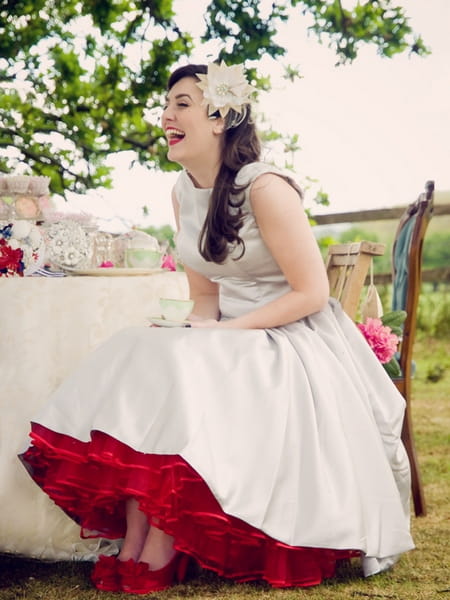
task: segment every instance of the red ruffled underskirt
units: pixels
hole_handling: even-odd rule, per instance
[[[160,455],[140,453],[102,432],[94,431],[90,442],[81,442],[68,436],[54,432],[38,424],[32,424],[32,446],[20,457],[35,481],[66,513],[80,525],[82,537],[103,537],[114,539],[123,537],[125,532],[125,500],[130,497],[138,498],[141,510],[148,516],[150,522],[157,519],[158,527],[175,537],[177,548],[195,558],[201,566],[239,581],[264,580],[274,587],[308,586],[315,585],[334,575],[337,561],[361,555],[356,551],[293,547],[277,541],[239,519],[224,513],[208,487],[195,470],[178,455]]]

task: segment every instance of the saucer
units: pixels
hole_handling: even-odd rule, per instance
[[[84,269],[74,268],[66,268],[64,270],[69,273],[74,275],[95,276],[135,276],[152,275],[158,273],[162,273],[164,269],[158,268],[154,268],[152,269],[148,268],[104,267],[88,268]]]
[[[148,317],[149,321],[154,325],[156,325],[160,327],[191,327],[191,324],[187,321],[174,321],[162,318],[163,317]]]

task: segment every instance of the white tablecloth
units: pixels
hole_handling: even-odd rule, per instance
[[[10,552],[48,559],[89,559],[100,551],[98,540],[80,540],[79,529],[36,485],[27,474],[16,455],[26,447],[30,421],[58,384],[87,353],[112,334],[124,327],[132,325],[148,325],[147,317],[160,314],[158,302],[160,297],[187,298],[187,283],[184,273],[165,272],[148,276],[108,277],[22,278],[0,278],[0,552]]]

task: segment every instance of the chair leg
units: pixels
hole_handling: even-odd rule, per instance
[[[408,456],[410,464],[412,492],[415,515],[418,516],[426,516],[426,507],[424,494],[419,467],[413,434],[412,427],[409,405],[409,399],[407,399],[405,416],[402,431],[402,440],[405,446]]]

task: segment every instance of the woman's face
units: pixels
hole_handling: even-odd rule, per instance
[[[168,156],[169,160],[176,162],[187,168],[195,167],[196,163],[206,165],[205,161],[216,160],[220,145],[220,135],[223,130],[223,119],[208,119],[206,107],[202,105],[203,95],[194,78],[186,77],[177,82],[168,92],[166,105],[162,118],[162,124],[168,143]]]

